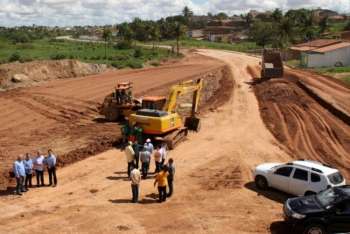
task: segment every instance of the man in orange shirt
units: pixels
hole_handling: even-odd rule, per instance
[[[159,202],[165,202],[167,197],[166,190],[168,183],[167,178],[169,174],[168,171],[168,167],[166,166],[164,166],[162,170],[156,175],[154,183],[154,185],[155,187],[157,183],[158,184],[159,200]]]

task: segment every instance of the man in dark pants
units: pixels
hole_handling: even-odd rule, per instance
[[[140,158],[139,154],[140,152],[140,148],[141,146],[139,145],[137,140],[135,140],[135,141],[132,145],[133,150],[134,150],[135,166],[138,170],[139,168],[139,162]]]
[[[39,150],[37,153],[36,159],[35,157],[34,162],[34,167],[37,183],[37,187],[44,186],[44,159],[45,159],[43,155],[42,156]]]
[[[48,151],[48,156],[46,160],[47,168],[48,166],[49,182],[49,186],[53,185],[53,187],[57,186],[56,166],[56,157],[53,153],[51,149],[49,150]]]
[[[148,174],[149,168],[151,157],[151,153],[145,149],[143,149],[140,153],[140,159],[142,163],[142,178],[145,179],[146,179]]]
[[[25,188],[27,191],[28,187],[32,187],[32,180],[33,166],[33,162],[31,158],[30,157],[29,153],[26,153],[26,156],[24,161],[23,162],[25,169],[26,176],[25,183]]]
[[[175,172],[175,168],[173,159],[171,157],[168,162],[168,170],[169,174],[167,178],[168,182],[168,185],[169,191],[167,195],[167,197],[171,197],[173,193],[173,184]]]
[[[154,187],[157,183],[158,184],[159,200],[159,202],[165,202],[167,197],[166,191],[167,183],[167,178],[169,174],[168,171],[168,167],[166,166],[164,166],[161,171],[157,174],[154,183]]]
[[[141,180],[141,175],[140,171],[136,168],[132,168],[130,176],[132,192],[132,201],[133,203],[137,203],[138,202],[139,192],[139,188]]]
[[[18,156],[17,160],[14,163],[13,168],[13,172],[15,176],[16,180],[16,194],[18,195],[22,195],[22,192],[26,192],[28,190],[25,190],[24,186],[25,174],[25,170],[24,165],[22,160],[22,156]]]

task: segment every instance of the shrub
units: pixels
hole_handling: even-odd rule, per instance
[[[160,62],[158,61],[154,61],[150,62],[151,67],[152,66],[157,66],[155,67],[160,66]]]
[[[115,50],[116,49],[123,50],[127,49],[131,49],[132,47],[132,43],[128,41],[121,41],[119,42],[113,46]]]
[[[141,61],[135,60],[130,60],[129,62],[128,60],[127,66],[131,68],[136,69],[143,68],[143,63]]]
[[[10,56],[8,60],[10,61],[8,62],[12,62],[19,61],[21,58],[20,54],[17,52],[14,53]]]
[[[25,57],[27,58],[20,58],[19,61],[20,63],[29,62],[33,61],[34,59],[30,57]]]
[[[116,68],[121,69],[126,67],[126,64],[124,63],[116,62],[112,62],[111,65]]]
[[[19,49],[32,49],[35,47],[30,43],[22,43],[24,44],[19,44],[16,46],[18,50]]]
[[[51,59],[56,60],[60,60],[65,59],[68,57],[64,54],[54,54],[56,55],[51,55]]]
[[[139,58],[143,56],[144,52],[143,52],[142,48],[138,47],[136,49],[135,47],[134,56],[135,58]]]

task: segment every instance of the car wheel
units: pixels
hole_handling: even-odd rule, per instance
[[[305,192],[304,196],[309,196],[314,195],[317,193],[310,191],[306,191],[308,192]]]
[[[327,234],[326,230],[323,225],[319,224],[312,224],[310,225],[309,225],[305,228],[303,233],[306,234]]]
[[[268,188],[268,184],[266,178],[262,176],[256,176],[255,181],[256,187],[260,189],[265,190]]]

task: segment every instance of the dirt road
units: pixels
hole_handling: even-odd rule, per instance
[[[125,176],[125,156],[121,151],[113,150],[77,163],[62,169],[58,173],[60,179],[59,186],[55,188],[34,189],[21,198],[6,196],[0,198],[0,230],[6,232],[16,230],[17,233],[40,232],[53,232],[70,233],[83,232],[98,233],[158,233],[163,232],[180,233],[262,233],[277,232],[280,227],[278,222],[281,218],[281,203],[284,199],[283,195],[272,192],[263,196],[257,195],[251,183],[251,170],[256,164],[268,161],[286,161],[291,158],[281,150],[273,136],[266,128],[260,116],[258,104],[253,91],[248,83],[252,79],[246,70],[247,64],[258,64],[257,59],[241,55],[215,51],[203,50],[202,54],[223,60],[231,66],[236,84],[233,95],[227,103],[214,112],[209,113],[203,119],[202,131],[198,134],[190,134],[189,139],[169,154],[175,159],[177,169],[175,195],[166,204],[157,204],[153,198],[155,191],[150,180],[143,181],[141,191],[141,204],[135,205],[129,203],[130,195],[130,185]],[[273,203],[269,198],[279,201]]]
[[[209,50],[199,50],[201,54],[222,60],[230,66],[236,85],[228,101],[215,111],[207,113],[202,119],[202,131],[197,134],[190,134],[189,140],[179,145],[169,156],[174,158],[177,169],[175,184],[175,195],[166,203],[158,204],[155,200],[155,189],[151,178],[141,182],[141,204],[130,204],[130,183],[125,176],[126,165],[124,153],[115,149],[58,170],[59,186],[55,188],[47,188],[33,189],[22,197],[4,196],[0,197],[0,232],[25,233],[151,233],[261,233],[288,233],[281,221],[282,204],[286,198],[284,194],[273,191],[258,193],[252,182],[251,171],[257,164],[274,161],[288,161],[293,158],[286,153],[284,145],[275,139],[263,121],[252,85],[254,77],[247,71],[247,66],[257,66],[258,59],[239,54]],[[321,113],[327,116],[331,113]]]
[[[101,152],[112,145],[119,137],[119,125],[112,123],[101,123],[97,120],[99,116],[97,108],[107,94],[112,92],[117,82],[130,81],[134,83],[134,91],[138,96],[146,92],[150,95],[165,93],[170,85],[181,80],[197,77],[223,66],[221,62],[198,55],[190,55],[179,61],[159,67],[136,70],[123,70],[86,77],[62,80],[54,80],[38,87],[15,90],[0,93],[0,161],[0,189],[5,187],[7,182],[5,178],[13,161],[18,155],[27,152],[33,153],[38,149],[45,151],[49,148],[54,149],[61,157],[62,163],[69,163],[81,158]]]

